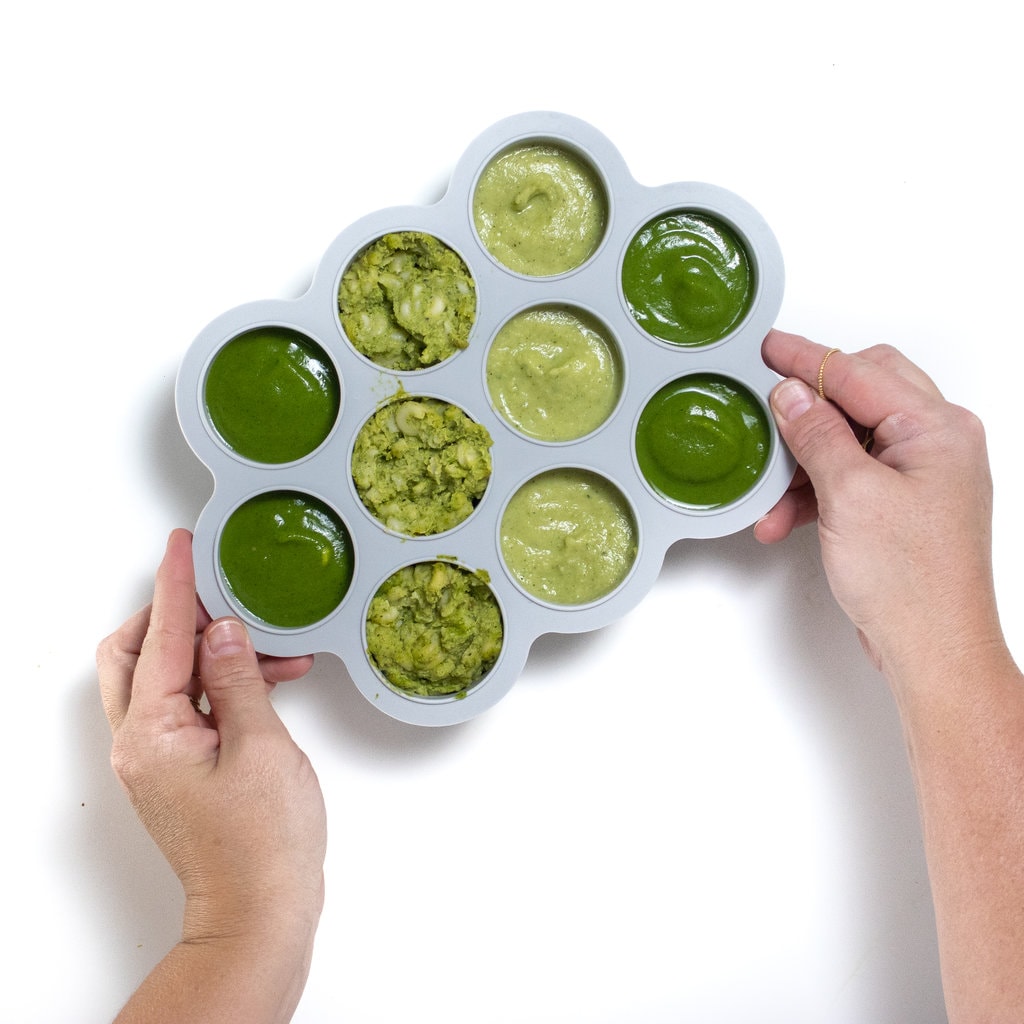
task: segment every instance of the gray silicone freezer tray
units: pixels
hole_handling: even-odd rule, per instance
[[[503,698],[520,674],[533,641],[542,634],[592,631],[616,620],[640,601],[655,581],[669,546],[678,540],[720,537],[751,526],[781,497],[791,479],[795,465],[769,417],[770,458],[756,483],[736,501],[716,509],[691,508],[665,499],[648,484],[639,468],[634,443],[637,420],[646,402],[664,385],[689,374],[709,372],[738,382],[764,404],[778,377],[763,364],[759,346],[778,313],[783,295],[783,261],[773,234],[758,213],[738,196],[711,184],[683,182],[648,188],[635,181],[610,141],[584,121],[551,111],[513,116],[490,127],[471,144],[455,166],[447,192],[437,204],[391,208],[370,214],[342,231],[324,255],[307,292],[298,299],[256,301],[228,311],[209,324],[189,347],[180,368],[175,395],[180,425],[190,446],[215,477],[214,491],[194,529],[198,595],[212,616],[235,614],[248,623],[258,650],[277,656],[331,651],[342,659],[359,691],[378,708],[398,720],[424,725],[445,725],[471,719]],[[491,481],[473,514],[453,531],[429,537],[402,536],[383,527],[361,503],[348,469],[355,436],[370,414],[399,391],[451,401],[488,429],[493,440]],[[462,256],[476,284],[476,317],[467,348],[431,368],[402,372],[383,369],[356,352],[345,336],[338,316],[338,282],[351,259],[383,234],[417,230],[437,237]],[[365,625],[368,604],[382,582],[401,566],[442,558],[486,574],[501,612],[504,634],[499,659],[482,679],[459,696],[418,697],[388,685],[367,656]],[[637,526],[637,555],[627,578],[605,598],[577,606],[552,604],[529,596],[505,568],[498,533],[504,506],[518,488],[540,472],[560,467],[584,468],[610,480],[628,500]],[[575,307],[596,317],[617,345],[622,373],[621,397],[613,414],[598,430],[572,443],[542,443],[517,433],[492,406],[484,374],[488,348],[497,331],[512,315],[535,305]],[[341,381],[341,411],[329,438],[309,456],[280,466],[254,463],[231,451],[211,424],[203,394],[207,370],[222,346],[245,331],[267,325],[291,327],[312,339],[327,352]],[[285,630],[263,622],[235,600],[219,566],[219,534],[232,511],[255,494],[282,489],[307,493],[333,508],[348,528],[354,550],[354,571],[346,596],[333,613],[309,627]],[[584,158],[597,172],[607,193],[607,221],[603,240],[591,259],[575,270],[552,277],[528,277],[506,270],[484,249],[473,222],[472,199],[479,174],[503,150],[536,142],[557,145]],[[658,214],[682,210],[701,212],[730,226],[744,243],[754,269],[755,291],[746,316],[733,332],[714,344],[688,348],[655,339],[638,326],[622,295],[621,270],[625,248],[640,228]]]

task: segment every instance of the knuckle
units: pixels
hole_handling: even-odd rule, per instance
[[[816,412],[812,412],[801,417],[791,426],[789,442],[797,454],[812,453],[819,450],[828,450],[841,441],[843,435],[849,432],[849,428],[843,419],[830,413],[824,407]]]
[[[130,789],[139,776],[140,760],[134,746],[126,739],[123,730],[116,735],[111,749],[110,762],[113,770],[118,779]]]
[[[987,466],[987,445],[985,427],[979,416],[964,408],[955,406],[948,424],[947,435],[950,454],[963,466],[964,472],[976,474],[983,466]]]
[[[965,407],[944,402],[941,408],[937,410],[931,430],[941,447],[952,454],[959,452],[968,458],[974,458],[986,448],[986,434],[984,424],[979,416]]]
[[[145,728],[129,716],[121,728],[115,732],[110,753],[110,764],[116,776],[130,793],[134,793],[145,786],[147,779],[151,779],[154,773],[159,771],[159,746]]]
[[[904,357],[900,351],[892,345],[887,343],[877,343],[862,350],[859,354],[862,356],[882,365],[890,364],[896,361],[902,362]]]
[[[209,681],[214,682],[218,689],[229,690],[251,687],[258,676],[262,684],[262,678],[252,658],[242,655],[237,655],[229,657],[218,658],[215,671]]]
[[[955,416],[954,421],[958,432],[969,442],[975,446],[984,444],[986,439],[984,423],[979,416],[970,410],[960,406],[953,406]]]
[[[115,632],[101,640],[97,647],[95,657],[97,667],[101,672],[107,669],[124,669],[133,670],[138,660],[138,655],[126,648],[119,632]]]
[[[101,640],[97,646],[95,654],[95,659],[98,666],[102,667],[113,662],[116,658],[119,646],[116,640],[116,634],[112,633]]]

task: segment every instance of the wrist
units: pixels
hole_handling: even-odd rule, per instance
[[[194,890],[186,894],[183,933],[184,941],[249,941],[274,948],[299,950],[312,943],[319,921],[323,905],[323,875],[319,879],[306,885],[288,884],[249,886],[239,883],[215,887],[210,891]]]
[[[898,697],[905,692],[910,697],[919,689],[929,694],[943,680],[967,679],[993,660],[999,664],[1008,654],[1000,622],[991,574],[984,566],[973,573],[960,572],[953,578],[931,573],[925,581],[909,589],[901,602],[892,593],[878,605],[887,612],[876,611],[861,627],[867,647]]]
[[[957,717],[977,701],[987,703],[986,689],[993,682],[1003,680],[1015,671],[1016,667],[997,621],[991,621],[969,630],[951,630],[944,634],[920,638],[918,643],[895,645],[879,657],[881,669],[889,684],[906,723],[912,725],[920,720],[948,714]]]
[[[307,900],[289,908],[283,902],[257,901],[241,909],[236,900],[207,901],[188,897],[182,938],[141,985],[117,1018],[117,1024],[162,1024],[188,1020],[197,1024],[286,1024],[291,1021],[308,978],[312,957],[314,936],[319,919],[319,905]]]

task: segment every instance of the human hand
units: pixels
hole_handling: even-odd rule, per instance
[[[189,533],[174,531],[157,575],[153,604],[135,615],[98,647],[97,660],[103,702],[113,733],[112,763],[139,816],[182,883],[186,898],[184,940],[201,943],[223,935],[259,936],[270,930],[310,945],[322,905],[326,830],[324,801],[313,767],[291,738],[267,697],[277,682],[299,677],[311,666],[312,658],[257,659],[244,626],[235,618],[211,622],[196,598]],[[210,710],[204,715],[194,705],[205,691]]]
[[[836,598],[860,632],[866,648],[879,666],[892,673],[915,659],[961,654],[974,645],[1001,641],[991,571],[991,482],[983,428],[976,416],[946,401],[930,377],[890,346],[876,346],[855,354],[831,354],[824,375],[825,400],[817,392],[819,369],[829,349],[795,335],[772,330],[763,343],[764,361],[787,379],[774,388],[770,402],[781,434],[801,466],[789,491],[755,527],[755,536],[766,544],[784,539],[794,528],[817,519],[824,567]],[[866,453],[850,422],[874,430],[873,447]]]

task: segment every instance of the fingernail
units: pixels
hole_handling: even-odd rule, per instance
[[[813,405],[815,397],[813,392],[803,381],[791,378],[780,383],[772,393],[772,406],[784,421],[792,421],[800,417]]]
[[[243,624],[237,620],[229,618],[217,621],[210,626],[207,633],[207,644],[211,652],[218,655],[226,655],[240,653],[248,648],[248,634]]]

